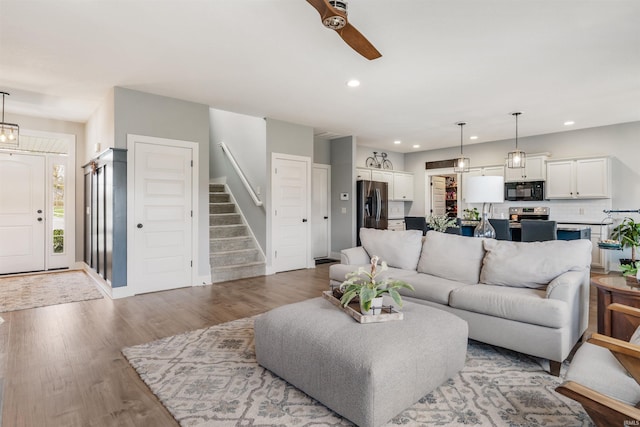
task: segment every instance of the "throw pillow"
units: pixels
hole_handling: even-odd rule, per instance
[[[415,270],[420,256],[422,237],[422,232],[418,230],[393,231],[364,228],[360,228],[360,239],[363,247],[370,257],[377,255],[380,259],[380,262],[385,261],[389,267],[393,267],[408,270]]]
[[[486,239],[484,243],[485,254],[479,282],[492,285],[533,288],[540,289],[544,288],[555,278],[568,271],[575,271],[589,268],[591,261],[591,241],[584,239],[568,241],[558,240],[539,242],[515,242]]]
[[[421,255],[418,264],[417,271],[443,278],[468,284],[478,284],[480,271],[484,254],[483,239],[450,234],[430,230],[425,237]]]

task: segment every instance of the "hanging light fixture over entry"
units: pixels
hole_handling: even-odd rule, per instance
[[[460,126],[460,157],[454,161],[454,172],[459,173],[464,173],[469,171],[470,165],[470,159],[463,156],[463,126],[466,125],[466,122],[457,122],[456,125]]]
[[[510,114],[515,116],[516,122],[515,150],[508,153],[508,159],[507,164],[508,168],[524,168],[526,163],[526,153],[518,149],[518,116],[522,114],[522,112],[514,112]]]
[[[14,148],[18,146],[19,134],[19,125],[11,123],[6,123],[4,114],[5,112],[5,96],[10,94],[6,92],[0,92],[2,95],[2,120],[0,123],[0,147],[9,148]]]

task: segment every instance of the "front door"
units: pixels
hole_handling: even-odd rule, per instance
[[[279,155],[275,155],[272,162],[273,226],[272,232],[273,248],[273,265],[276,272],[305,268],[308,266],[309,254],[309,237],[310,233],[309,224],[309,214],[310,206],[309,191],[310,159],[305,157]]]
[[[45,270],[45,263],[45,160],[43,156],[8,153],[0,153],[0,274]]]
[[[135,293],[142,293],[190,286],[192,282],[192,148],[145,143],[137,140],[134,146],[134,249],[134,259],[132,263]]]

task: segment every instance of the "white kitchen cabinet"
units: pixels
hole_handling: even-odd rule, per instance
[[[505,175],[505,166],[490,166],[488,167],[483,167],[481,171],[481,175],[484,176],[500,176],[504,177]]]
[[[565,160],[547,162],[547,171],[546,194],[546,199],[585,199],[610,198],[610,175],[609,158],[591,158],[589,159]]]
[[[509,168],[505,166],[505,182],[530,181],[541,181],[545,180],[547,171],[545,167],[547,156],[526,156],[525,168]]]
[[[574,194],[573,184],[574,176],[574,161],[554,161],[552,162],[547,162],[547,178],[545,192],[545,198],[550,199],[568,199],[573,198]]]
[[[372,177],[372,173],[371,169],[360,168],[356,168],[357,178],[357,180],[365,180],[370,181]]]
[[[388,220],[388,224],[387,229],[393,231],[400,231],[405,230],[405,224],[404,220],[398,219],[394,219],[396,220],[390,219],[392,220]]]
[[[388,196],[391,198],[394,193],[394,172],[385,170],[379,170],[371,169],[371,180],[379,182],[386,182],[388,185]]]
[[[609,158],[595,158],[591,159],[582,159],[576,160],[575,174],[576,194],[577,198],[609,198],[610,194],[609,185],[610,181],[609,162]]]
[[[414,179],[413,174],[409,173],[401,172],[393,172],[393,200],[408,201],[412,201],[414,192]]]

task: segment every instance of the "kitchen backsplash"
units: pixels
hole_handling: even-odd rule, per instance
[[[506,202],[493,205],[493,218],[508,218],[508,211],[509,207],[521,206],[526,207],[542,206],[550,208],[550,220],[569,223],[574,222],[586,222],[599,223],[607,216],[602,211],[606,209],[611,209],[611,199],[595,199],[591,200],[547,200],[531,202]]]

